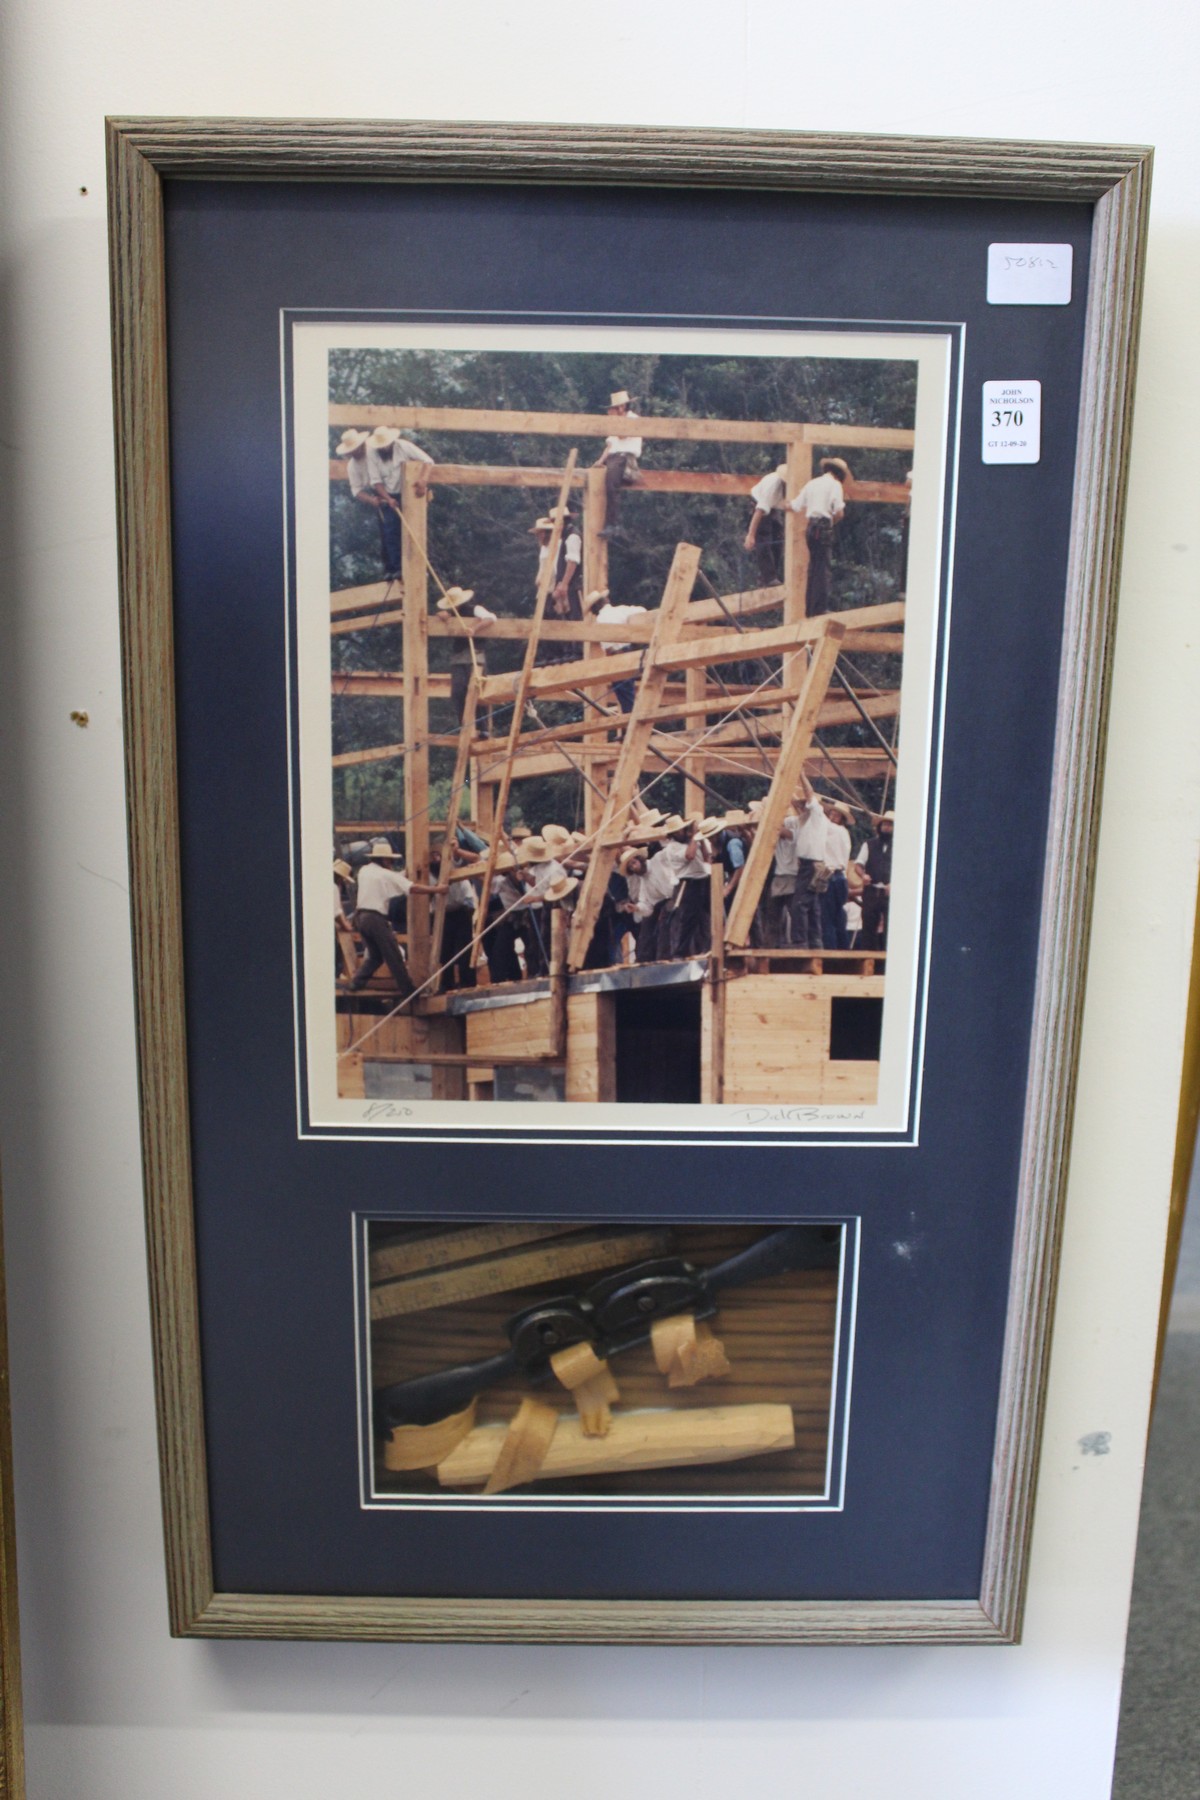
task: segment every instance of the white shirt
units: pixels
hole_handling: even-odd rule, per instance
[[[377,912],[386,916],[389,899],[398,896],[405,896],[411,891],[412,881],[400,870],[393,870],[374,863],[367,863],[359,870],[357,880],[357,910]]]
[[[374,479],[369,471],[369,451],[358,454],[350,454],[346,459],[347,478],[352,495],[356,496],[365,489],[371,486]]]
[[[860,902],[856,900],[847,900],[843,907],[844,919],[847,930],[852,933],[862,929],[862,908]]]
[[[396,495],[400,493],[403,485],[403,464],[407,461],[417,461],[432,465],[434,459],[425,451],[402,437],[395,442],[389,455],[369,447],[365,455],[370,483],[384,486],[389,493]]]
[[[636,916],[640,918],[648,917],[660,901],[670,898],[678,884],[679,878],[678,868],[679,858],[674,852],[681,852],[684,846],[669,843],[649,859],[638,897]]]
[[[798,512],[805,512],[809,520],[834,520],[844,512],[845,501],[842,483],[831,472],[825,472],[806,483],[791,504],[791,510]]]
[[[691,846],[684,845],[685,858],[680,867],[680,879],[685,880],[707,879],[712,855],[711,846],[706,839],[694,839]],[[686,852],[689,847],[693,847],[694,853],[691,859],[686,859]]]
[[[578,568],[582,563],[582,543],[580,533],[570,529],[565,535],[565,563],[574,563]],[[549,542],[539,546],[538,569],[539,575],[544,568],[550,547]]]
[[[491,888],[492,897],[499,900],[505,911],[520,903],[524,896],[526,890],[515,881],[513,872],[505,871],[493,877]]]
[[[773,471],[762,478],[750,491],[756,505],[757,510],[767,514],[774,510],[781,510],[786,506],[787,464],[781,464]]]
[[[605,451],[607,455],[628,454],[638,459],[642,453],[643,443],[642,437],[619,437],[614,435],[606,438]],[[631,408],[623,417],[631,421],[638,416]]]
[[[781,834],[791,838],[797,860],[823,861],[828,823],[818,798],[814,795],[813,799],[807,802],[800,815],[792,814],[785,818]]]
[[[598,624],[613,625],[627,624],[635,615],[644,615],[648,610],[640,605],[618,604],[608,602],[597,611],[596,620]],[[606,653],[616,653],[628,651],[634,647],[628,643],[605,642],[602,647]]]
[[[835,871],[845,871],[848,865],[851,849],[851,838],[848,829],[844,826],[827,819],[826,839],[823,855],[826,866]]]
[[[475,910],[477,898],[473,884],[469,880],[463,879],[450,883],[447,893],[447,908],[456,910],[465,909]]]

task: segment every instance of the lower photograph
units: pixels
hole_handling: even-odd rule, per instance
[[[511,1222],[437,1224],[360,1215],[356,1222],[361,1323],[363,1505],[377,1507],[468,1505],[692,1507],[719,1504],[839,1510],[842,1499],[853,1351],[858,1221],[845,1218],[782,1224]]]

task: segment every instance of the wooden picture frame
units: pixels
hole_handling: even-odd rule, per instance
[[[1015,1641],[1021,1626],[1085,976],[1111,648],[1118,581],[1151,162],[1145,148],[778,133],[392,122],[111,119],[108,126],[115,414],[130,841],[146,1207],[172,1631],[203,1636],[685,1642]],[[835,196],[1079,203],[1092,209],[1092,238],[1054,766],[1018,1198],[982,1585],[974,1598],[761,1600],[404,1597],[217,1591],[213,1577],[201,1370],[184,999],[184,947],[177,774],[163,184],[169,180],[272,183],[333,182],[606,186],[619,191],[680,188]]]

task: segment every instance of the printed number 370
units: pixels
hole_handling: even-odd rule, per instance
[[[1019,410],[998,410],[994,409],[991,418],[992,427],[1009,426],[1021,426],[1024,421],[1023,411]]]

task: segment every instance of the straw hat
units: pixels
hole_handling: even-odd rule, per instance
[[[884,812],[881,816],[881,820],[894,823],[895,815],[893,811],[889,810]]]
[[[587,594],[584,604],[586,609],[589,610],[602,604],[607,603],[610,597],[610,591],[607,587],[591,591]]]
[[[453,585],[437,600],[437,610],[444,612],[453,612],[470,603],[474,597],[474,590],[467,590]]]
[[[555,520],[548,516],[542,515],[529,529],[529,534],[536,534],[543,531],[550,532],[554,529]]]
[[[367,439],[368,448],[377,449],[389,448],[399,440],[401,433],[397,428],[385,425],[379,425],[371,433]]]
[[[654,834],[661,837],[670,837],[686,829],[689,822],[677,814],[673,814],[662,822]]]
[[[844,478],[851,479],[851,472],[845,460],[839,457],[823,457],[820,461],[820,468],[840,472]]]
[[[543,901],[548,904],[553,904],[566,900],[575,890],[579,884],[575,877],[563,876],[548,885],[542,895]]]
[[[344,457],[355,453],[366,446],[369,440],[369,434],[361,430],[351,428],[344,431],[342,438],[336,447],[335,454]]]
[[[695,835],[705,838],[711,838],[726,828],[726,817],[712,816],[701,820],[696,827]]]
[[[550,848],[542,836],[532,835],[520,844],[517,853],[517,862],[522,865],[546,863],[554,859]]]
[[[618,867],[623,875],[633,860],[645,860],[641,848],[637,846],[631,845],[622,850],[618,859]]]
[[[572,849],[576,850],[587,845],[589,841],[583,832],[573,831],[570,834],[570,844]]]
[[[515,842],[519,843],[533,835],[530,828],[526,825],[522,823],[513,826],[508,835]]]
[[[748,811],[740,810],[736,810],[725,813],[723,823],[725,828],[744,826],[753,822],[752,816]]]
[[[572,834],[569,830],[555,823],[550,823],[542,827],[541,836],[547,846],[552,850],[556,851],[563,848],[571,842]]]
[[[398,859],[400,853],[394,851],[389,841],[385,838],[377,838],[371,842],[369,855],[373,858],[379,858]]]
[[[609,404],[610,408],[622,406],[627,406],[631,404],[631,398],[626,390],[622,389],[611,394]]]
[[[344,881],[351,880],[353,872],[349,862],[342,859],[336,859],[333,864],[333,871],[336,877]]]
[[[661,823],[668,815],[656,808],[645,808],[641,814],[637,816],[634,822],[638,828],[642,828]]]
[[[517,866],[518,858],[510,852],[500,852],[497,856],[494,867],[496,872],[512,869]]]

